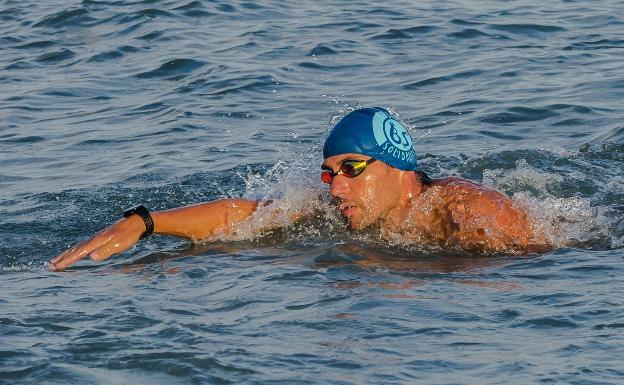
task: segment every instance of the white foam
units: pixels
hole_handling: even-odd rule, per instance
[[[8,266],[4,266],[0,267],[0,272],[38,272],[47,271],[49,266],[48,262],[42,262],[32,260],[26,263],[15,263]]]
[[[623,239],[621,235],[617,235],[617,220],[614,216],[614,210],[608,205],[593,204],[593,201],[602,196],[605,190],[622,189],[622,179],[613,179],[603,184],[601,190],[589,197],[574,196],[570,197],[556,197],[553,192],[562,191],[566,188],[562,185],[575,180],[579,183],[587,182],[587,175],[577,171],[571,172],[564,175],[542,171],[530,166],[525,159],[516,161],[515,169],[508,170],[504,169],[484,170],[483,183],[498,189],[513,193],[513,199],[518,205],[526,210],[536,232],[543,235],[549,243],[556,247],[573,246],[579,246],[616,248],[623,246]]]
[[[544,195],[548,195],[548,191],[554,186],[562,183],[564,179],[561,175],[544,172],[531,167],[527,163],[525,159],[521,159],[516,162],[516,168],[511,170],[503,169],[487,169],[483,171],[483,184],[504,191],[523,191],[528,189]]]

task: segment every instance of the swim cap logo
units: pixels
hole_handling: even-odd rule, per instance
[[[381,148],[385,152],[400,160],[410,162],[415,159],[415,152],[413,148],[413,141],[407,129],[401,125],[398,121],[381,112],[375,112],[372,123],[374,136],[377,143]]]

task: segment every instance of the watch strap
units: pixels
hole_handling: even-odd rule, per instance
[[[123,213],[123,217],[126,218],[136,214],[140,216],[143,221],[145,225],[146,230],[142,234],[139,239],[142,239],[153,233],[154,229],[154,222],[151,216],[149,210],[145,206],[141,205],[137,205],[124,211]]]

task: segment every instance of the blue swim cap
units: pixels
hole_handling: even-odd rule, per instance
[[[394,116],[385,109],[378,107],[362,108],[351,112],[342,118],[332,129],[324,145],[323,152],[324,158],[347,153],[354,153],[366,155],[380,160],[393,167],[406,171],[417,170],[417,160],[412,138],[406,128],[402,126]]]

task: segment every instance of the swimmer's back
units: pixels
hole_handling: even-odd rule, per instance
[[[432,189],[437,191],[428,191],[439,195],[439,201],[449,213],[449,218],[453,223],[455,230],[449,240],[465,249],[484,249],[494,251],[528,250],[535,241],[533,230],[525,211],[502,193],[470,181],[454,177],[434,179],[431,185]]]

